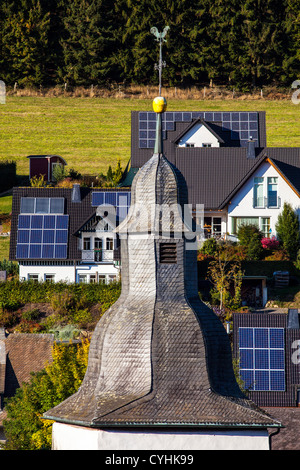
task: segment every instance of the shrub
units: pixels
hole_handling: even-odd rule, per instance
[[[22,319],[29,321],[33,321],[38,319],[40,315],[40,311],[37,309],[32,309],[34,310],[29,310],[25,312],[22,313]]]
[[[280,247],[278,246],[280,245],[279,240],[278,241],[274,235],[272,238],[263,237],[261,240],[262,247],[267,250],[273,251]]]
[[[261,238],[260,234],[256,233],[253,233],[252,237],[249,242],[247,252],[247,259],[256,261],[262,259],[263,253],[263,248],[261,242]]]
[[[299,220],[297,215],[290,204],[284,202],[283,211],[279,214],[276,225],[276,230],[278,238],[284,249],[285,249],[292,260],[296,259],[299,248],[300,239],[299,228]]]
[[[250,225],[241,225],[238,230],[237,237],[238,235],[239,244],[243,246],[249,246],[249,244],[254,235],[258,235],[256,236],[262,239],[262,234],[257,226],[249,224]]]
[[[206,240],[205,240],[199,252],[205,255],[212,256],[216,253],[217,249],[217,243],[215,238],[210,238]]]

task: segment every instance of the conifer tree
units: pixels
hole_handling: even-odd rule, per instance
[[[285,202],[283,208],[282,212],[279,214],[275,228],[277,233],[277,236],[284,249],[285,249],[292,260],[295,260],[298,252],[300,240],[299,225],[299,220],[297,215],[293,209],[290,204]]]
[[[113,40],[112,29],[110,22],[110,9],[108,0],[101,0],[100,2],[96,0],[62,0],[65,7],[65,14],[63,18],[64,31],[61,38],[61,42],[63,58],[63,65],[59,69],[58,73],[60,78],[65,82],[71,85],[82,85],[86,86],[95,83],[102,83],[109,77],[109,58]]]
[[[2,31],[1,35],[2,45],[2,56],[0,64],[1,75],[8,85],[17,82],[21,85],[32,86],[38,86],[46,80],[45,68],[48,38],[47,34],[49,27],[49,13],[43,11],[40,1],[28,0],[22,0],[19,2],[11,1],[2,5]]]

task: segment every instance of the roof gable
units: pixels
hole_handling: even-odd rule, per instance
[[[225,143],[224,141],[212,126],[203,119],[201,118],[200,118],[193,121],[174,139],[174,143],[179,144],[181,143],[179,142],[186,139],[183,138],[192,138],[197,141],[197,134],[199,135],[200,134],[203,127],[204,127],[213,138],[212,140],[216,139],[219,143],[223,144]]]

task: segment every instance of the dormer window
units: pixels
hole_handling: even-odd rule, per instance
[[[212,147],[212,143],[202,143],[202,147],[207,148],[211,148]]]
[[[193,143],[186,143],[186,148],[194,148],[195,146],[195,144]]]

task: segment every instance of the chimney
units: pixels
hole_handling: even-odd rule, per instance
[[[288,324],[287,328],[290,329],[298,329],[300,328],[299,323],[299,318],[298,309],[288,309]]]
[[[81,201],[80,184],[77,183],[73,185],[72,192],[72,202],[75,203],[80,203]]]
[[[255,145],[256,141],[253,140],[251,135],[250,138],[247,142],[247,158],[251,159],[255,159],[256,155],[255,154]]]

